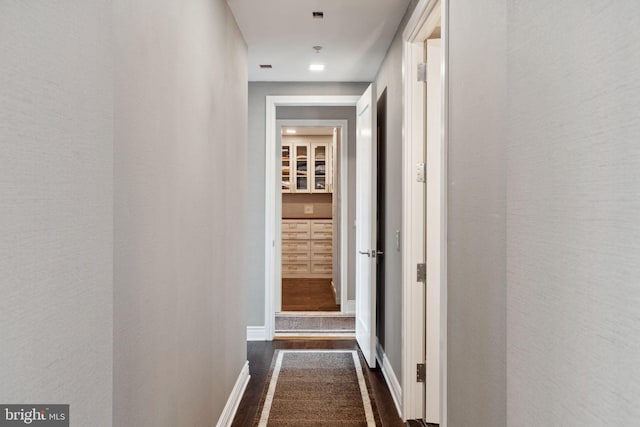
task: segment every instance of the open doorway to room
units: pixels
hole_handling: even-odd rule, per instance
[[[334,263],[337,253],[334,237],[338,235],[335,229],[339,222],[338,201],[334,194],[336,175],[340,175],[337,157],[339,141],[338,128],[315,126],[281,126],[280,163],[282,197],[281,202],[282,235],[281,250],[281,312],[340,312],[339,289],[339,277],[334,276]]]
[[[355,246],[353,227],[355,218],[354,201],[350,195],[354,194],[355,178],[354,173],[356,104],[360,96],[343,95],[337,96],[270,96],[266,96],[265,215],[265,300],[264,337],[269,340],[289,336],[354,336],[355,293],[353,277],[355,270],[353,266]],[[282,310],[282,177],[282,126],[305,127],[336,127],[338,143],[332,153],[336,166],[333,171],[332,206],[335,211],[332,215],[333,234],[332,273],[340,312],[286,312]],[[314,328],[304,328],[301,324],[306,313],[312,313]],[[351,323],[347,328],[336,327],[336,323],[342,324],[343,320]]]
[[[280,338],[308,336],[319,337],[351,337],[354,333],[355,323],[354,316],[347,299],[348,289],[348,192],[348,118],[332,120],[318,119],[280,119],[275,121],[275,170],[276,184],[273,209],[275,222],[274,248],[274,337]]]
[[[387,128],[387,90],[386,87],[377,100],[377,118],[376,122],[377,126],[377,143],[376,147],[377,153],[377,183],[376,216],[377,238],[376,247],[378,251],[376,259],[376,317],[377,321],[376,330],[376,334],[378,341],[378,345],[383,349],[385,345],[385,316],[386,312],[385,265],[385,255],[383,251],[386,246],[385,238],[386,234],[385,224],[386,225],[385,211],[386,201],[386,167],[387,159],[386,154],[387,146],[386,142]]]

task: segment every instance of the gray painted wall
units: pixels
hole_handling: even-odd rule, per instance
[[[215,425],[246,359],[246,274],[247,267],[245,205],[247,162],[247,79],[246,46],[225,1],[118,0],[113,4],[116,24],[115,181],[114,426]]]
[[[506,13],[504,0],[458,0],[450,2],[450,46],[449,71],[450,83],[448,169],[448,336],[448,417],[450,426],[506,426],[506,263],[505,259],[506,219],[506,184],[505,133],[504,128],[506,85]]]
[[[636,311],[639,305],[640,207],[638,200],[640,157],[638,107],[640,103],[640,41],[632,35],[640,23],[640,5],[630,1],[604,5],[597,1],[548,3],[542,7],[525,1],[451,1],[449,193],[448,412],[450,426],[481,425],[509,426],[558,425],[631,425],[640,418],[636,398],[640,391],[640,328]],[[605,32],[592,33],[592,28],[608,28]]]
[[[266,96],[289,95],[361,95],[369,84],[365,83],[300,83],[286,82],[280,83],[258,82],[249,82],[249,133],[248,168],[251,172],[251,176],[247,186],[249,203],[248,220],[249,245],[247,258],[252,268],[248,272],[249,293],[247,298],[248,304],[248,326],[264,326],[264,289],[265,285],[264,270],[264,240],[265,226],[264,206],[265,202],[264,181],[265,169],[265,132]],[[349,165],[349,171],[355,171],[355,157]],[[343,119],[343,117],[319,117],[329,119]],[[287,118],[305,119],[304,117],[285,117]],[[349,129],[355,128],[349,124]],[[281,109],[280,114],[284,114]]]
[[[387,94],[386,157],[385,245],[383,249],[385,262],[384,329],[384,350],[389,360],[397,378],[401,379],[402,359],[402,259],[401,249],[396,246],[396,230],[400,231],[402,227],[402,131],[403,97],[402,74],[402,33],[417,1],[412,1],[409,6],[382,64],[375,81],[378,99],[386,88]]]
[[[69,403],[74,425],[112,426],[113,216],[113,86],[111,4],[106,1],[62,1],[32,2],[0,1],[0,62],[3,68],[0,83],[0,334],[0,403]]]
[[[593,0],[550,2],[542,6],[522,1],[508,1],[508,14],[507,215],[507,343],[508,426],[558,425],[635,425],[640,419],[640,285],[640,40],[640,3],[633,1],[602,2]]]

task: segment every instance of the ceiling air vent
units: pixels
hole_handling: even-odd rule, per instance
[[[324,13],[321,11],[316,11],[312,12],[313,19],[323,19],[324,17]]]
[[[271,69],[272,67],[272,65],[270,64],[261,64],[259,65],[261,69]]]

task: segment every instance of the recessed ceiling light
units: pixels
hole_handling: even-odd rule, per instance
[[[321,11],[313,11],[312,14],[313,18],[316,19],[323,19],[324,15],[325,14]]]
[[[312,71],[323,71],[325,68],[324,64],[310,64],[309,66],[309,70]]]
[[[261,69],[271,69],[272,67],[272,65],[270,64],[261,64],[259,65]]]
[[[288,134],[295,134],[298,132],[294,129],[287,129],[286,132]]]

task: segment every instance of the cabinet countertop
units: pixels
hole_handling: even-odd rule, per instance
[[[308,217],[291,217],[281,218],[284,220],[332,220],[332,218],[330,217],[310,217],[306,216]]]

